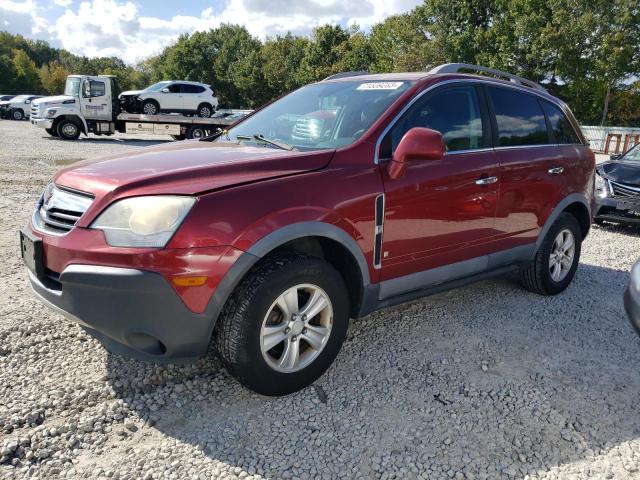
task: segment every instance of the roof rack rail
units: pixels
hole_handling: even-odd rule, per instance
[[[533,81],[496,69],[476,65],[461,63],[448,63],[433,68],[428,73],[432,74],[453,73],[460,73],[466,71],[489,74],[499,78],[507,80],[518,85],[546,92],[546,89],[539,84]]]
[[[348,71],[346,72],[340,72],[329,76],[323,79],[323,81],[331,80],[336,79],[354,76],[358,76],[367,75],[371,73],[367,71]]]

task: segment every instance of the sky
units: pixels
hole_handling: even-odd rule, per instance
[[[295,34],[307,35],[317,25],[328,23],[346,26],[355,23],[365,30],[392,14],[407,12],[423,0],[179,0],[164,1],[142,0],[133,1],[113,0],[0,0],[0,29],[14,34],[18,33],[28,38],[46,40],[54,47],[63,48],[75,54],[89,56],[118,56],[130,65],[158,53],[181,34],[214,28],[221,23],[243,24],[253,36],[263,39],[290,31]]]

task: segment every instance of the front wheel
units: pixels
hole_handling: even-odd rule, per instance
[[[533,292],[545,295],[555,295],[566,289],[571,282],[577,269],[581,252],[582,232],[577,219],[569,213],[562,213],[548,231],[533,260],[529,265],[521,270],[521,280],[525,288]]]
[[[70,120],[62,120],[57,126],[57,132],[59,137],[65,140],[77,140],[80,134],[80,129],[78,125],[74,121]]]
[[[228,371],[242,384],[258,393],[273,396],[286,395],[309,385],[322,375],[336,358],[347,332],[349,312],[349,302],[344,281],[339,273],[327,262],[290,251],[265,258],[238,286],[228,301],[220,317],[214,336],[214,345]]]
[[[157,115],[159,111],[159,107],[158,105],[155,101],[151,100],[145,100],[142,105],[142,110],[143,114],[148,115]]]
[[[13,120],[21,121],[24,117],[24,112],[20,109],[14,109],[13,111],[12,109],[11,116]]]

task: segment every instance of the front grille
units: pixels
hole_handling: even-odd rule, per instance
[[[617,198],[627,198],[640,199],[640,187],[622,184],[617,182],[609,181],[612,189],[613,196]]]
[[[31,105],[30,115],[31,117],[38,118],[38,106]]]
[[[33,217],[33,224],[39,230],[49,234],[60,235],[66,233],[72,229],[78,220],[90,206],[93,200],[93,196],[89,194],[56,186],[50,183],[45,190],[36,207]]]

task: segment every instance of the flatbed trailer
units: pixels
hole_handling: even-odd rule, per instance
[[[219,129],[225,129],[251,112],[251,110],[219,110],[210,118],[191,117],[179,114],[165,114],[153,115],[122,113],[118,115],[114,123],[115,130],[121,133],[153,135],[171,135],[175,140],[198,138],[214,134]]]

